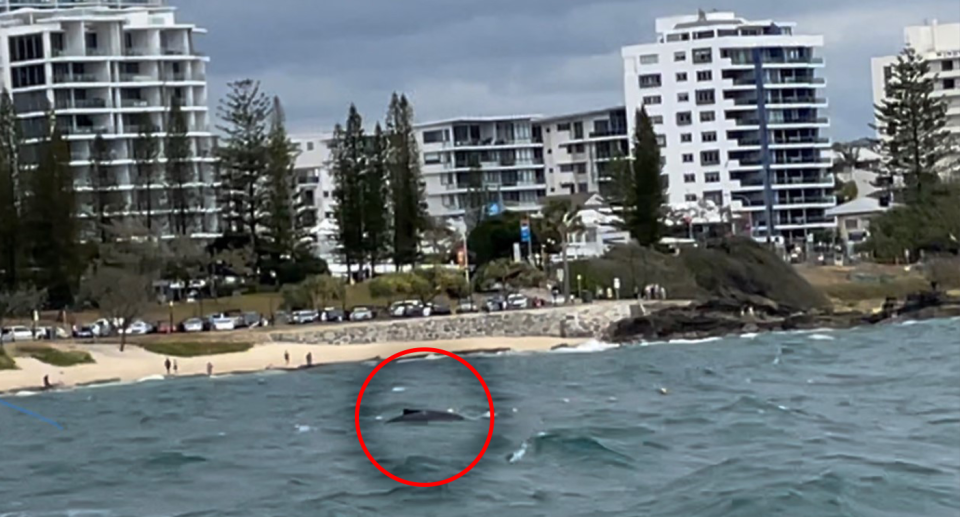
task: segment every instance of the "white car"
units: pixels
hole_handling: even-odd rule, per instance
[[[219,314],[217,315],[211,316],[209,320],[211,329],[215,331],[231,331],[236,329],[236,318],[228,316],[224,314]]]
[[[154,330],[153,326],[141,320],[133,322],[130,326],[123,330],[118,331],[120,334],[131,335],[145,335],[150,333]]]
[[[33,332],[29,327],[23,326],[11,326],[9,327],[5,327],[0,330],[0,342],[34,341],[35,337]]]
[[[182,332],[202,332],[204,329],[203,321],[198,318],[191,318],[182,322],[180,326]]]
[[[511,309],[525,309],[529,307],[529,301],[525,295],[519,294],[512,294],[507,297],[507,306]]]

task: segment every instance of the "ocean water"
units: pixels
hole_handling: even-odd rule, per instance
[[[745,336],[707,342],[607,349],[596,344],[574,351],[468,358],[490,386],[496,413],[495,428],[486,454],[473,470],[449,485],[429,489],[401,485],[379,473],[361,451],[353,419],[359,389],[375,364],[335,365],[305,372],[149,382],[8,399],[64,425],[65,431],[0,406],[0,516],[9,517],[446,516],[803,516],[960,516],[960,321],[945,320],[847,331]],[[390,364],[373,378],[361,404],[361,430],[371,453],[390,473],[426,483],[454,475],[476,458],[488,434],[487,400],[477,379],[458,362],[442,358]],[[466,421],[414,426],[385,424],[405,407],[454,410],[468,417]]]

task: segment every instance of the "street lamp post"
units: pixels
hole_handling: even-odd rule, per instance
[[[168,303],[169,313],[169,322],[168,333],[172,333],[173,332],[174,324],[174,320],[173,311],[174,303],[171,299]]]
[[[582,276],[581,274],[577,274],[577,295],[579,298],[582,294]]]

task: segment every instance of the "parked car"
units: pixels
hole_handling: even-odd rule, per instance
[[[120,329],[117,333],[128,335],[144,335],[152,333],[155,330],[153,326],[141,320],[138,320],[129,325],[126,329]]]
[[[346,315],[342,309],[331,307],[326,307],[320,314],[320,320],[326,322],[342,322],[346,319]]]
[[[178,331],[178,327],[172,324],[168,321],[162,321],[157,323],[156,328],[156,332],[162,334],[168,334],[173,333]]]
[[[418,300],[405,300],[392,303],[389,309],[389,313],[391,317],[399,318],[404,317],[415,317],[425,315],[423,309],[423,304]]]
[[[204,328],[203,320],[196,318],[190,318],[180,323],[179,328],[180,332],[202,332]]]
[[[223,314],[214,314],[208,318],[208,329],[215,331],[231,331],[236,329],[236,318]]]
[[[483,310],[487,312],[496,312],[500,311],[505,310],[506,306],[506,302],[501,296],[497,295],[488,298],[484,301]]]
[[[70,339],[70,334],[60,327],[37,327],[35,334],[35,338],[39,340]]]
[[[29,327],[23,326],[11,326],[0,329],[0,342],[34,341],[35,337],[33,332]]]
[[[515,293],[508,295],[507,300],[507,307],[512,310],[525,309],[529,308],[529,301],[525,295]]]
[[[426,305],[429,309],[429,315],[435,316],[448,315],[453,314],[451,309],[448,305],[437,303],[430,303]]]
[[[318,311],[314,310],[297,310],[292,313],[290,321],[291,324],[305,324],[314,323],[318,321],[320,317]]]
[[[96,330],[94,326],[90,325],[85,325],[81,326],[75,326],[72,333],[74,338],[83,339],[91,339],[97,336]]]
[[[457,310],[458,314],[470,313],[474,313],[479,312],[479,308],[475,302],[471,299],[463,299],[465,300],[460,300],[457,306]]]
[[[350,311],[349,318],[350,321],[362,321],[373,320],[375,317],[375,312],[371,309],[367,307],[363,306],[353,307]]]
[[[261,315],[257,312],[253,311],[250,311],[242,313],[241,317],[243,320],[243,327],[252,328],[260,326],[261,320]]]

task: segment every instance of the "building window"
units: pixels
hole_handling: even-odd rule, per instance
[[[714,90],[710,89],[706,90],[696,90],[696,101],[697,105],[710,105],[715,104],[715,94]]]
[[[705,182],[708,183],[716,183],[720,182],[720,173],[718,172],[709,172],[705,174]]]
[[[677,94],[677,101],[680,102],[688,102],[689,100],[689,94],[685,92],[682,92]]]
[[[313,142],[307,142],[307,146],[306,146],[308,151],[312,151],[316,148],[315,147]]]
[[[699,82],[712,81],[712,71],[709,70],[697,71],[697,79]]]
[[[678,126],[684,126],[692,124],[692,116],[691,112],[678,112],[676,115],[676,121]]]
[[[945,79],[943,82],[943,88],[947,90],[955,88],[956,82],[954,79]]]
[[[737,36],[738,34],[736,29],[719,29],[718,32],[718,37],[724,37]]]
[[[557,131],[570,131],[571,127],[570,123],[562,123],[557,125]]]
[[[692,142],[692,134],[690,133],[685,133],[681,134],[681,142],[684,143],[688,143]]]
[[[657,142],[660,148],[666,147],[666,140],[665,135],[658,134],[657,136],[656,134]]]
[[[682,159],[683,163],[692,163],[694,160],[694,155],[690,153],[686,153],[682,155]]]
[[[640,64],[643,65],[658,64],[658,54],[649,54],[640,56]]]
[[[717,140],[717,133],[713,131],[708,131],[710,132],[702,132],[701,137],[702,142],[716,142]]]
[[[712,49],[708,48],[702,48],[700,49],[694,49],[692,52],[692,60],[694,64],[704,64],[712,62]]]
[[[323,191],[323,198],[328,199],[330,198],[331,191]]]
[[[686,194],[685,197],[685,201],[688,202],[696,202],[698,198],[696,194]]]
[[[718,165],[720,161],[720,155],[719,151],[715,150],[709,151],[701,151],[701,165]]]
[[[424,163],[428,165],[433,164],[437,164],[441,163],[441,153],[424,153]]]
[[[944,71],[952,71],[954,68],[953,61],[951,60],[946,60],[941,62],[941,70]]]
[[[844,220],[844,226],[846,230],[859,230],[859,220],[854,218]]]
[[[674,53],[674,60],[675,62],[679,62],[686,61],[686,52],[684,51],[678,51]]]
[[[663,116],[661,115],[652,115],[650,117],[652,125],[659,125],[663,124]]]
[[[639,76],[639,88],[655,88],[661,86],[661,74],[646,74]]]
[[[700,112],[700,121],[703,122],[711,122],[715,120],[715,112],[713,111],[702,111],[704,112]]]
[[[689,173],[688,174],[684,174],[684,183],[694,183],[696,182],[696,178],[695,174]]]
[[[714,37],[715,36],[715,32],[711,30],[707,30],[709,31],[699,31],[694,34],[694,39],[709,39]]]
[[[438,143],[446,141],[445,136],[445,132],[442,130],[435,130],[433,131],[425,131],[423,134],[423,139],[425,144],[434,143]]]
[[[656,105],[661,104],[662,101],[661,96],[644,96],[642,102],[645,105]]]
[[[676,74],[676,81],[679,82],[686,82],[688,78],[687,77],[687,73],[685,72],[679,72],[677,73]]]

